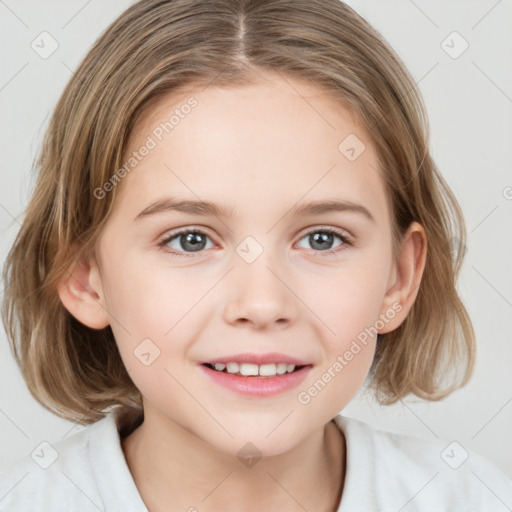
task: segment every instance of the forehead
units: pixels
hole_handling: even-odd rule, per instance
[[[195,199],[202,198],[240,208],[261,207],[261,199],[281,203],[296,202],[302,197],[311,201],[317,196],[350,194],[352,199],[364,199],[384,208],[382,201],[385,192],[378,168],[378,159],[368,134],[357,122],[354,115],[337,99],[319,87],[305,82],[278,77],[268,77],[258,82],[242,86],[203,86],[183,88],[160,98],[145,110],[132,131],[125,160],[145,146],[151,147],[122,184],[131,205],[143,206],[144,201],[158,198],[166,193]]]

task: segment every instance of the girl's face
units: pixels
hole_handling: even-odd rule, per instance
[[[376,333],[394,328],[400,306],[391,303],[387,293],[394,285],[396,274],[392,257],[391,220],[376,154],[367,134],[353,120],[346,109],[313,86],[273,77],[251,86],[189,90],[187,95],[170,95],[149,109],[134,129],[126,158],[128,174],[118,186],[120,195],[99,241],[99,270],[93,276],[127,370],[144,398],[145,407],[165,426],[182,428],[225,453],[235,454],[250,440],[263,455],[281,454],[320,429],[352,399],[365,380],[374,355]],[[265,377],[248,377],[258,381],[250,394],[223,386],[202,363],[209,361],[238,362],[241,354],[269,355],[275,364],[290,356],[308,365],[289,387],[258,395]],[[338,207],[302,208],[337,201]],[[185,202],[183,209],[171,205]]]

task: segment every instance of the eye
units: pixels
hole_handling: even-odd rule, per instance
[[[345,249],[341,246],[351,245],[348,235],[331,228],[316,228],[316,229],[308,232],[301,240],[306,240],[316,252],[315,256],[321,255],[319,253],[330,254],[337,253]],[[341,241],[333,247],[334,239],[337,238]],[[341,250],[337,248],[342,247]]]
[[[201,230],[190,228],[171,233],[158,243],[158,247],[174,257],[193,257],[194,254],[213,247],[212,243],[208,247],[208,240],[212,241],[209,236]],[[348,235],[331,228],[317,228],[310,231],[303,236],[299,241],[306,240],[310,244],[315,253],[314,256],[327,255],[340,252],[345,249],[345,245],[350,247],[351,243]],[[336,238],[341,241],[333,247],[333,244]]]
[[[198,252],[211,247],[206,247],[207,241],[211,238],[200,230],[194,229],[187,229],[172,233],[157,244],[157,245],[172,256],[180,256],[189,257],[193,255],[186,252]]]

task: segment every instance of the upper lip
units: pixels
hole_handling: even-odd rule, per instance
[[[281,363],[292,364],[296,366],[304,366],[312,364],[301,359],[284,354],[278,353],[254,354],[256,353],[245,353],[239,354],[229,355],[203,361],[199,364],[209,364],[213,365],[217,363],[225,363],[232,362],[261,365],[274,363],[276,364]]]

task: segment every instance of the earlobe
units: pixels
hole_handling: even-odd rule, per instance
[[[383,304],[381,315],[386,315],[390,310],[394,310],[393,317],[383,328],[379,330],[379,334],[383,334],[395,330],[406,318],[416,299],[424,270],[426,261],[427,241],[424,229],[419,223],[413,221],[404,235],[394,273],[393,283],[387,291]]]
[[[93,329],[103,329],[111,323],[105,307],[98,267],[93,262],[92,266],[89,262],[81,262],[75,264],[73,267],[66,271],[62,279],[57,288],[60,299],[66,309],[79,321],[83,324]]]

